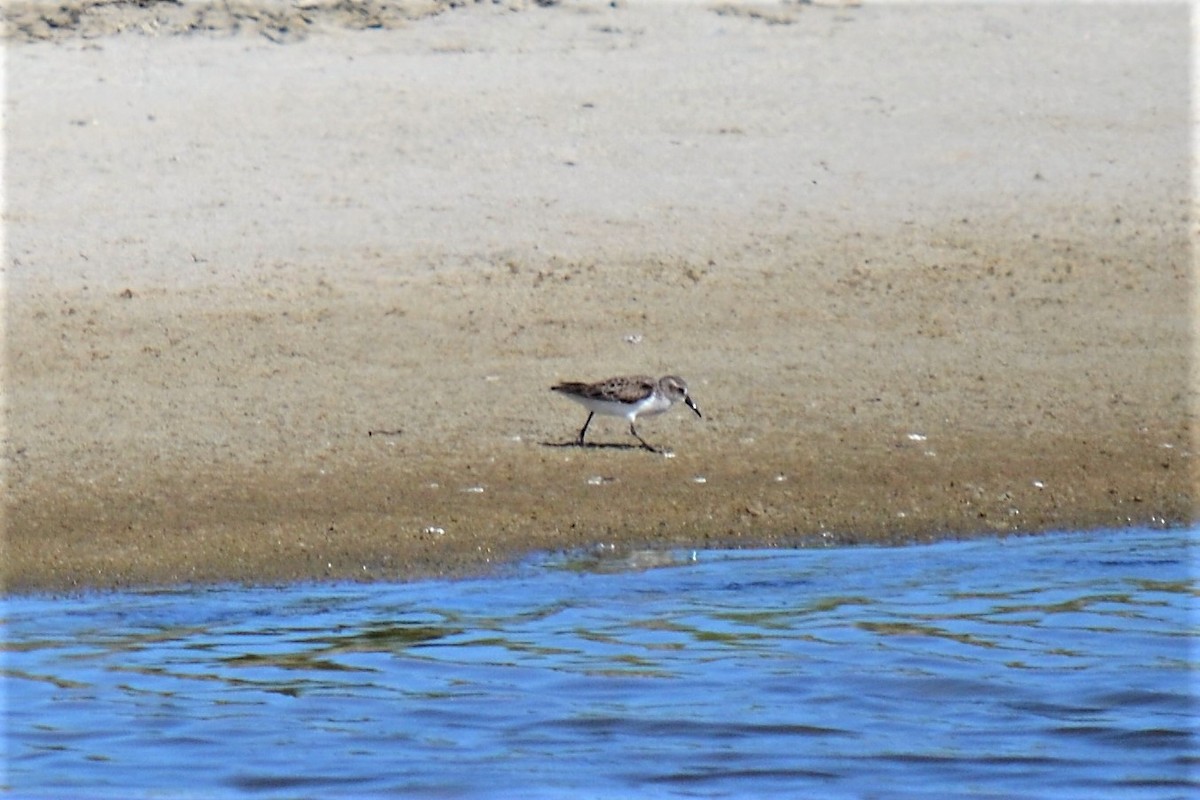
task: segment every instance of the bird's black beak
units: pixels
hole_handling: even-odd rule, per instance
[[[684,400],[685,404],[700,418],[703,418],[701,413],[698,407],[690,397],[685,395]]]

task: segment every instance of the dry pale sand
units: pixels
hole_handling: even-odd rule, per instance
[[[400,577],[471,572],[537,549],[818,544],[1196,521],[1189,9],[1188,4],[882,5],[567,3],[553,7],[425,2],[97,3],[6,3],[4,586],[9,591],[201,581]],[[586,413],[548,390],[552,382],[632,372],[685,375],[706,418],[678,411],[639,426],[674,458],[623,447],[569,447]],[[598,418],[589,435],[602,444],[632,443],[621,421]]]

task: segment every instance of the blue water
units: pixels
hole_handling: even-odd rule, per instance
[[[15,797],[335,797],[384,795],[430,797],[816,797],[1179,798],[1200,796],[1194,639],[1198,594],[1193,560],[1200,530],[1122,531],[952,542],[910,547],[645,554],[612,553],[550,558],[490,579],[400,584],[310,585],[7,598],[4,605],[7,795]]]

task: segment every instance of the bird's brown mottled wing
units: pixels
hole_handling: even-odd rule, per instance
[[[595,383],[573,382],[565,382],[554,385],[550,389],[564,394],[591,399],[616,401],[624,403],[635,403],[643,399],[655,390],[656,382],[652,377],[646,376],[613,377]]]
[[[594,393],[589,395],[601,399],[614,399],[623,403],[635,403],[645,398],[655,390],[656,382],[654,378],[647,376],[613,377],[591,387]]]

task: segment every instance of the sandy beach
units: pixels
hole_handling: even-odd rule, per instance
[[[1196,320],[1188,4],[965,5],[623,2],[453,4],[440,2],[33,3],[5,5],[3,585],[6,592],[222,581],[363,580],[470,574],[542,549],[817,545],[1196,521]],[[588,449],[571,446],[587,412],[548,390],[553,383],[631,373],[684,375],[705,419],[681,409],[638,425],[670,458],[637,449],[620,419],[594,419]]]

